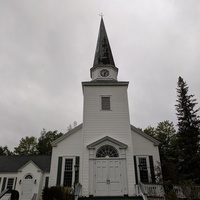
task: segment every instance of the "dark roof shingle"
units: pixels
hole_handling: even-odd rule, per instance
[[[33,161],[42,171],[46,172],[50,172],[51,158],[51,156],[49,155],[37,155],[33,156],[0,156],[0,173],[3,172],[16,172],[27,163],[30,161]]]

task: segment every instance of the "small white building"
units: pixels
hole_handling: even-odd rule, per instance
[[[13,174],[9,173],[3,174],[0,170],[0,190],[10,187],[9,182],[14,176],[12,188],[18,190],[20,194],[20,199],[26,199],[22,196],[26,195],[32,198],[34,194],[39,198],[41,196],[41,192],[45,185],[52,186],[58,185],[74,187],[75,183],[81,183],[81,197],[96,196],[136,196],[136,186],[139,182],[148,183],[155,183],[155,167],[160,160],[159,156],[158,141],[143,132],[130,124],[128,100],[127,91],[129,82],[123,81],[118,81],[118,69],[115,65],[108,39],[104,24],[102,17],[99,32],[93,67],[90,69],[91,81],[86,82],[82,82],[82,86],[84,98],[83,119],[83,123],[79,125],[52,143],[53,149],[50,167],[50,171],[46,171],[32,160],[26,163]],[[33,182],[28,182],[30,178]],[[34,189],[30,190],[31,186]]]
[[[31,200],[41,199],[41,195],[42,189],[46,186],[48,186],[49,180],[49,176],[51,160],[51,156],[42,155],[39,155],[35,156],[0,156],[0,193],[4,191],[6,189],[13,189],[18,191],[19,192],[20,200]],[[3,196],[1,200],[8,200],[10,196],[10,194],[5,194],[7,195]]]

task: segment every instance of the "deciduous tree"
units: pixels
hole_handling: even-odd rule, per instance
[[[57,130],[53,131],[48,131],[47,133],[45,129],[44,128],[41,132],[41,135],[38,140],[37,151],[38,149],[38,154],[49,155],[52,153],[52,149],[51,142],[55,140],[64,134],[62,133],[58,133],[58,131]]]
[[[167,120],[158,123],[157,127],[153,128],[155,127],[148,126],[144,131],[147,135],[148,134],[161,142],[159,147],[161,163],[163,177],[164,181],[168,180],[172,180],[174,183],[176,180],[176,175],[174,163],[175,157],[174,153],[175,151],[175,145],[176,131],[173,122],[171,122]]]
[[[37,138],[33,136],[30,137],[26,136],[26,137],[21,139],[20,142],[19,146],[14,148],[14,154],[19,155],[36,155],[37,153]]]
[[[2,147],[4,146],[0,146],[0,156],[3,155],[5,156],[12,155],[12,153],[8,148],[7,146]]]

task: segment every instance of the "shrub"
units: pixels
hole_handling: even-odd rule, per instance
[[[53,186],[51,187],[47,187],[43,189],[42,195],[42,199],[45,200],[73,200],[74,194],[74,192],[72,188],[66,187],[57,186]]]
[[[194,184],[194,182],[193,182],[189,180],[190,181],[186,181],[182,183],[181,183],[180,187],[181,187],[183,193],[188,200],[195,200],[200,198],[200,187]]]

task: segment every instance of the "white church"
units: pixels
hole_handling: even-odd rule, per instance
[[[83,119],[83,123],[78,126],[73,130],[69,132],[52,143],[53,147],[50,175],[50,185],[62,185],[71,186],[75,182],[79,182],[82,187],[82,196],[122,196],[126,195],[131,196],[135,195],[135,185],[140,181],[146,183],[155,182],[155,172],[154,168],[160,160],[159,156],[158,141],[147,135],[140,130],[130,124],[128,100],[127,96],[128,82],[118,81],[118,69],[115,65],[108,39],[103,20],[101,20],[99,32],[93,67],[90,69],[91,81],[86,82],[82,82],[83,93],[84,97]],[[140,166],[144,167],[141,171]]]
[[[118,69],[115,65],[104,24],[103,18],[101,18],[100,26],[95,54],[94,63],[90,70],[91,81],[82,82],[82,86],[84,98],[83,119],[83,123],[79,125],[52,143],[53,150],[49,167],[44,170],[33,160],[28,161],[26,165],[21,166],[21,168],[12,174],[14,180],[12,185],[13,189],[19,190],[20,198],[25,199],[24,195],[23,181],[26,181],[26,176],[29,175],[28,179],[32,179],[32,191],[29,187],[29,200],[35,195],[36,199],[40,199],[42,189],[46,186],[53,186],[57,185],[74,187],[78,182],[79,188],[79,197],[103,197],[127,196],[131,197],[137,195],[137,186],[140,182],[145,183],[156,183],[156,176],[155,167],[160,162],[159,151],[159,142],[143,132],[139,129],[130,124],[129,109],[127,93],[129,82],[123,81],[118,81]],[[4,183],[4,190],[7,186],[4,180],[5,176],[11,177],[9,172],[2,173],[0,168],[0,188],[2,192],[2,184]]]

